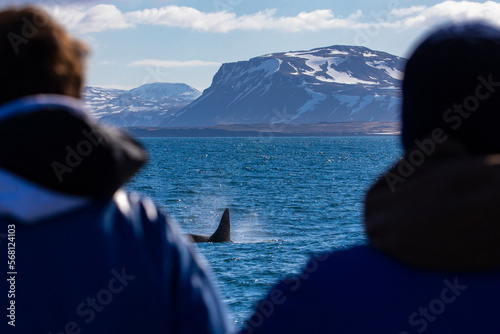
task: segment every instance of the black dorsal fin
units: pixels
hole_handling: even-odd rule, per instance
[[[229,242],[231,241],[230,232],[230,219],[229,210],[230,209],[226,208],[222,216],[219,226],[212,236],[210,237],[208,241],[211,242]]]

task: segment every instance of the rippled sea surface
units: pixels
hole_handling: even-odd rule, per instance
[[[400,157],[401,151],[398,137],[385,137],[287,138],[153,138],[139,139],[149,151],[150,161],[126,188],[151,197],[159,207],[176,220],[185,233],[210,235],[215,231],[225,208],[230,208],[232,243],[215,244],[211,243],[197,244],[196,249],[209,263],[221,295],[234,323],[241,324],[251,313],[255,303],[281,278],[300,271],[311,254],[342,248],[366,242],[362,222],[364,193],[377,177]]]

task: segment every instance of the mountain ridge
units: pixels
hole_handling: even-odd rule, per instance
[[[182,83],[150,83],[128,90],[124,90],[91,86],[85,87],[83,94],[84,100],[90,107],[92,115],[100,122],[119,127],[140,126],[157,126],[167,118],[173,115],[201,95],[201,92],[186,84]]]
[[[201,92],[183,83],[153,83],[140,86],[130,90],[111,89],[89,86],[84,89],[84,99],[91,108],[94,116],[98,121],[120,127],[201,127],[234,124],[310,124],[326,122],[398,122],[402,102],[400,89],[406,59],[381,51],[376,51],[363,46],[334,45],[309,50],[272,53],[245,60],[223,64],[214,76],[210,87]]]
[[[388,53],[357,46],[334,45],[305,51],[294,51],[274,53],[252,58],[248,60],[223,64],[214,77],[212,85],[198,98],[160,126],[213,126],[219,124],[296,123],[308,123],[350,121],[398,121],[399,109],[401,103],[400,88],[405,59]]]

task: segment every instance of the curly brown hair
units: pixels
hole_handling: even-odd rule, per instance
[[[36,7],[29,6],[21,8],[9,8],[0,12],[0,104],[25,96],[40,94],[57,94],[80,98],[84,79],[84,61],[87,54],[87,47],[81,42],[71,37],[64,28],[52,19],[46,11]]]

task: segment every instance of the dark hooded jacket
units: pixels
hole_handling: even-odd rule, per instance
[[[281,281],[258,306],[241,333],[441,333],[499,333],[500,329],[497,316],[500,312],[500,183],[500,135],[498,130],[500,118],[500,31],[482,24],[474,23],[443,28],[432,35],[419,47],[407,64],[403,88],[403,144],[406,150],[404,157],[377,181],[367,193],[365,204],[365,226],[369,244],[314,257],[299,276]]]
[[[312,258],[300,275],[280,282],[257,307],[242,333],[441,333],[498,333],[500,329],[497,319],[500,309],[500,213],[500,155],[472,156],[464,152],[461,146],[449,141],[401,183],[390,183],[401,168],[406,168],[408,156],[389,171],[371,188],[366,197],[365,223],[370,245],[360,246],[341,251],[337,251]]]
[[[199,261],[176,228],[149,200],[127,194],[119,188],[146,162],[145,152],[138,143],[119,131],[99,125],[88,117],[80,101],[68,97],[42,95],[25,98],[5,104],[0,109],[0,252],[3,264],[0,276],[0,307],[3,311],[0,333],[227,333],[228,327],[225,314],[204,264]]]

